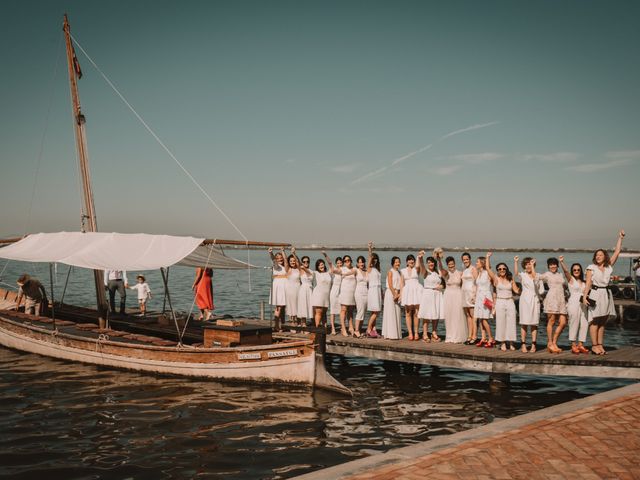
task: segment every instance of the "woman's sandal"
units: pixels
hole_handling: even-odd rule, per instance
[[[441,340],[441,339],[437,334],[435,331],[431,333],[431,340],[434,342],[440,342]]]
[[[600,355],[600,356],[606,354],[602,351],[597,351],[593,349],[596,347],[601,347],[601,345],[599,344],[593,344],[591,348],[591,354]]]

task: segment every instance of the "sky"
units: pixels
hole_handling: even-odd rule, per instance
[[[493,247],[613,247],[619,228],[626,229],[625,247],[640,248],[638,197],[640,190],[640,2],[630,1],[554,0],[521,1],[120,1],[4,0],[0,42],[0,202],[3,206],[0,237],[43,231],[79,230],[80,198],[62,30],[63,13],[68,13],[83,77],[79,82],[99,229],[105,231],[158,233],[324,245],[377,243]],[[101,70],[170,152],[170,156],[100,75]]]

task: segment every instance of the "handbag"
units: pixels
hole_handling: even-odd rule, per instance
[[[488,298],[485,298],[483,304],[487,309],[493,309],[494,303],[493,305],[493,301]]]
[[[596,300],[593,299],[589,297],[587,297],[587,301],[589,305],[589,307],[593,308],[595,307],[597,303]],[[583,304],[584,300],[584,296],[582,295],[580,298],[580,304]]]

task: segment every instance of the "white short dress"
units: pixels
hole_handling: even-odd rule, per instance
[[[519,302],[519,321],[520,325],[528,326],[532,325],[536,327],[539,323],[540,317],[540,296],[544,288],[539,273],[533,279],[526,271],[519,274],[522,287]]]
[[[311,298],[311,305],[314,307],[328,308],[330,304],[330,295],[332,276],[329,272],[321,272],[315,271],[314,273],[316,284],[313,290]]]
[[[558,272],[554,273],[548,271],[540,275],[541,280],[547,284],[549,288],[543,302],[543,309],[546,314],[567,314],[567,306],[565,298],[564,289],[566,281],[564,275]]]
[[[309,319],[314,317],[313,312],[313,307],[311,299],[313,288],[313,282],[314,272],[310,271],[308,274],[304,270],[300,270],[300,276],[301,284],[298,293],[297,316],[300,318],[304,318]]]
[[[468,308],[474,308],[475,286],[475,281],[472,272],[474,268],[470,266],[463,271],[462,276],[462,303],[463,307]]]
[[[342,275],[334,273],[329,297],[330,297],[330,306],[329,313],[332,315],[340,315],[341,306],[339,298],[340,289],[341,287]]]
[[[402,333],[401,322],[402,316],[400,302],[394,302],[393,293],[387,284],[384,297],[384,305],[382,317],[382,336],[386,339],[402,339]],[[392,277],[391,284],[394,290],[400,290],[401,280],[401,275],[399,271],[391,269],[391,275]]]
[[[484,303],[487,298],[493,303],[491,282],[487,270],[482,270],[476,279],[476,296],[474,310],[474,315],[476,319],[488,319],[492,317],[491,310]]]
[[[419,319],[438,320],[444,317],[444,313],[443,294],[441,288],[441,277],[437,271],[431,271],[433,272],[428,272],[424,280],[423,289],[418,315]]]
[[[356,304],[355,299],[356,279],[354,274],[345,276],[346,273],[350,273],[352,270],[355,271],[356,269],[349,269],[345,267],[341,267],[342,271],[342,279],[340,288],[339,299],[339,303],[342,305],[353,306]]]
[[[596,265],[590,264],[586,270],[592,272],[592,286],[588,297],[596,301],[595,307],[587,307],[587,317],[590,324],[596,318],[603,317],[607,317],[607,320],[615,319],[616,315],[614,302],[612,292],[607,288],[609,284],[613,270],[611,266],[605,266],[602,272]]]
[[[300,273],[299,269],[295,268],[291,268],[288,273],[286,281],[286,313],[290,316],[297,316],[298,298],[298,293],[301,285],[300,278]]]
[[[287,279],[286,277],[287,273],[284,266],[274,263],[272,270],[272,285],[271,287],[269,303],[274,306],[286,306],[286,291]]]
[[[515,342],[517,338],[516,313],[515,303],[513,299],[511,282],[506,283],[499,280],[496,289],[496,295],[495,316],[496,320],[495,337],[498,342]]]
[[[416,268],[405,267],[400,272],[404,280],[404,287],[401,293],[401,304],[404,306],[416,306],[420,305],[422,296],[423,288],[419,281],[418,273]]]
[[[382,304],[381,274],[376,268],[372,268],[368,273],[368,292],[367,307],[368,311],[373,312],[380,312]]]
[[[573,342],[577,341],[586,342],[588,327],[587,308],[580,300],[584,292],[585,284],[573,277],[569,283],[569,288],[570,296],[567,304],[569,331],[569,340]]]
[[[360,321],[364,320],[365,314],[367,309],[368,291],[368,278],[367,272],[362,270],[358,269],[356,273],[356,286],[354,294],[355,297],[356,309],[355,319]]]

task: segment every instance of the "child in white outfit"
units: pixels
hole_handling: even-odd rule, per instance
[[[139,316],[146,316],[146,305],[147,299],[151,299],[151,293],[150,288],[146,282],[145,276],[141,275],[136,276],[137,281],[136,285],[129,287],[130,289],[137,290],[137,294],[140,311]]]

